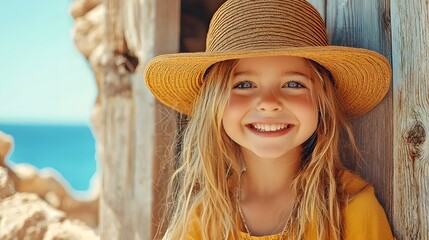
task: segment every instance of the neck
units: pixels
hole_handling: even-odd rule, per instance
[[[298,173],[300,165],[300,151],[294,150],[285,155],[275,159],[266,159],[258,157],[250,151],[243,149],[243,158],[246,169],[242,176],[242,189],[243,199],[247,195],[263,198],[268,198],[291,193],[291,183]]]

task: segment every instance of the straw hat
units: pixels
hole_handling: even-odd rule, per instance
[[[315,8],[305,0],[229,0],[222,5],[214,15],[211,21],[208,32],[205,52],[170,54],[156,57],[149,62],[146,69],[144,78],[148,87],[159,101],[180,112],[192,116],[192,106],[203,82],[203,75],[208,68],[215,63],[226,60],[250,57],[283,55],[303,57],[315,61],[330,71],[333,76],[338,98],[347,116],[354,117],[361,115],[369,111],[383,99],[389,88],[391,80],[391,68],[384,56],[369,50],[349,47],[329,46],[324,22]]]

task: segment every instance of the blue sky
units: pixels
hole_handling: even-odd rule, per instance
[[[14,0],[10,1],[0,1],[0,123],[44,123],[67,124],[89,124],[91,111],[96,97],[96,84],[92,73],[86,60],[78,51],[74,45],[71,34],[74,21],[69,12],[70,5],[74,0]]]

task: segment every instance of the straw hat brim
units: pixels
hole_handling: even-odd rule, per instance
[[[359,116],[369,111],[383,99],[389,89],[391,81],[391,68],[385,57],[378,53],[365,49],[336,46],[322,46],[318,47],[294,47],[281,49],[244,51],[183,53],[162,55],[154,58],[147,65],[144,78],[149,89],[159,101],[183,114],[192,115],[192,107],[203,82],[203,75],[208,68],[215,63],[226,60],[252,57],[271,56],[293,56],[302,57],[313,60],[328,69],[334,78],[334,83],[338,99],[346,115],[351,118]]]

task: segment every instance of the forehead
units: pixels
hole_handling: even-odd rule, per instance
[[[307,59],[301,57],[285,56],[269,56],[267,57],[261,57],[245,58],[239,59],[236,67],[234,71],[235,74],[248,73],[256,74],[268,72],[271,73],[277,73],[275,72],[283,73],[294,72],[301,73],[311,78],[312,71],[309,63]]]

